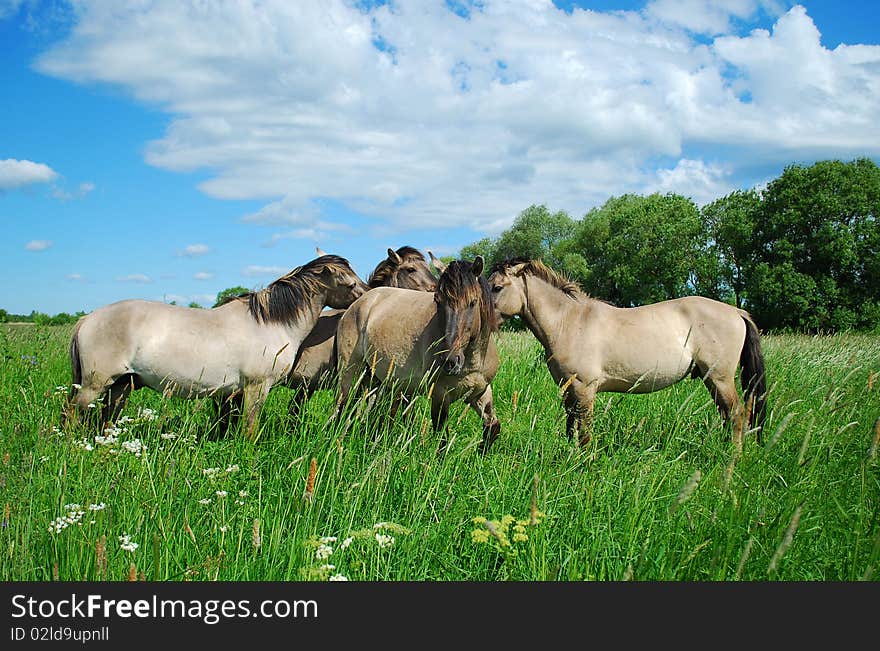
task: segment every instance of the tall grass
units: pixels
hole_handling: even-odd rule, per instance
[[[502,365],[493,387],[503,432],[487,455],[480,456],[481,421],[461,403],[452,406],[447,449],[438,455],[439,437],[431,431],[427,401],[421,398],[389,419],[389,398],[381,394],[371,406],[354,401],[339,418],[332,419],[333,392],[318,392],[295,421],[287,415],[288,390],[273,389],[261,419],[261,438],[254,444],[239,436],[213,442],[204,436],[215,414],[209,401],[166,399],[146,388],[132,395],[115,436],[96,440],[94,431],[58,429],[71,373],[66,353],[70,327],[4,326],[0,330],[0,505],[4,510],[0,541],[0,575],[5,580],[308,580],[339,579],[385,581],[408,580],[875,580],[880,562],[880,424],[880,337],[855,334],[815,337],[787,335],[763,339],[771,392],[763,448],[748,434],[738,455],[702,383],[690,380],[649,395],[599,394],[592,443],[583,450],[566,440],[560,396],[545,367],[541,348],[529,333],[501,333],[499,343]]]

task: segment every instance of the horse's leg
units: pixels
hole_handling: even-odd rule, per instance
[[[731,425],[735,434],[741,437],[744,424],[743,419],[744,415],[742,402],[736,389],[735,381],[733,376],[721,377],[709,373],[704,378],[704,383],[709,391],[724,422]]]
[[[304,381],[290,388],[292,391],[288,405],[288,415],[292,423],[296,422],[299,418],[303,408],[309,399],[312,392],[310,388]]]
[[[449,403],[443,392],[436,392],[432,395],[431,414],[432,426],[434,431],[441,434],[440,442],[438,448],[438,452],[444,452],[447,442],[445,436],[446,427],[448,423]]]
[[[242,398],[241,393],[235,393],[224,397],[215,397],[214,400],[217,410],[217,421],[213,429],[213,435],[209,438],[216,440],[228,437],[231,426],[232,428],[233,418],[241,414]]]
[[[243,404],[242,408],[245,419],[245,434],[250,441],[255,442],[259,436],[258,428],[260,411],[268,395],[271,384],[267,381],[246,385],[243,391]]]
[[[127,374],[116,379],[106,392],[106,403],[101,410],[101,417],[103,422],[115,422],[125,405],[127,399],[131,391],[139,387],[134,374]]]
[[[567,414],[566,432],[569,442],[578,434],[578,442],[581,447],[586,446],[591,438],[594,404],[597,391],[595,382],[587,384],[574,377],[565,392],[564,402]]]
[[[477,399],[470,402],[470,406],[476,411],[482,420],[483,424],[483,437],[480,450],[482,454],[487,453],[492,444],[500,433],[501,427],[495,411],[494,406],[491,385],[487,385],[486,389]]]

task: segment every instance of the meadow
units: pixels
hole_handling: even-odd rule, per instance
[[[564,411],[536,340],[528,332],[504,332],[497,335],[502,364],[492,387],[503,431],[487,455],[478,454],[481,430],[477,416],[458,402],[451,410],[448,446],[438,455],[439,438],[431,432],[426,399],[418,399],[389,420],[387,399],[351,405],[340,418],[331,419],[334,395],[329,389],[315,395],[298,419],[287,414],[288,389],[274,388],[262,415],[260,440],[252,444],[239,435],[216,441],[205,436],[215,414],[210,401],[166,399],[149,390],[135,391],[116,426],[104,432],[61,428],[60,414],[72,380],[67,352],[71,326],[0,325],[0,577],[4,580],[138,580],[567,581],[852,581],[877,579],[880,559],[880,336],[852,333],[823,336],[775,335],[762,338],[769,382],[768,415],[763,447],[747,431],[741,451],[733,444],[702,383],[690,379],[651,395],[599,394],[592,442],[582,450],[564,438]]]

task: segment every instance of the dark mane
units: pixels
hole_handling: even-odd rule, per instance
[[[569,297],[576,300],[586,297],[586,295],[577,283],[564,275],[548,267],[539,260],[523,258],[513,258],[493,265],[490,271],[489,276],[496,272],[509,273],[510,268],[520,265],[524,265],[515,275],[520,276],[527,274],[532,275],[544,281],[563,292]]]
[[[300,320],[308,306],[311,298],[324,286],[320,278],[321,274],[328,269],[332,271],[351,271],[350,264],[346,259],[336,255],[325,255],[315,259],[304,265],[296,268],[271,283],[264,289],[226,298],[220,305],[233,301],[247,302],[249,312],[257,322],[291,324]]]
[[[445,301],[452,306],[463,306],[475,300],[479,302],[481,323],[491,331],[497,331],[498,324],[487,280],[483,275],[475,275],[473,271],[473,263],[463,260],[454,260],[448,264],[439,279],[436,292],[442,295]]]
[[[397,286],[389,284],[389,279],[393,278],[396,265],[387,258],[379,263],[370,275],[367,282],[370,288],[374,288],[382,286]],[[404,260],[426,261],[424,255],[416,249],[410,246],[405,245],[397,249],[396,253]]]

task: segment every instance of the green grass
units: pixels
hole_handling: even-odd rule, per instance
[[[765,336],[764,347],[770,387],[768,419],[763,448],[749,435],[738,460],[705,387],[691,379],[650,395],[599,394],[592,444],[580,451],[566,440],[559,393],[544,365],[541,348],[529,333],[502,333],[499,342],[502,365],[493,387],[503,432],[487,456],[477,453],[482,430],[477,416],[457,403],[450,412],[450,446],[439,456],[423,398],[391,423],[382,398],[368,412],[355,406],[341,419],[328,423],[334,396],[327,390],[314,396],[298,422],[288,422],[288,389],[274,389],[262,415],[262,436],[255,445],[238,436],[213,442],[202,437],[214,414],[209,402],[166,399],[147,389],[134,393],[123,414],[131,418],[113,446],[100,446],[88,430],[60,431],[60,411],[71,379],[67,351],[70,327],[0,326],[0,507],[5,508],[0,539],[0,576],[4,580],[125,580],[131,572],[149,580],[309,580],[341,574],[352,580],[795,580],[828,581],[875,580],[880,562],[880,452],[876,451],[880,397],[880,336]],[[69,512],[68,504],[80,504],[82,519],[54,533],[49,523]],[[304,498],[312,458],[317,469],[312,499]],[[147,448],[139,457],[121,445],[136,438]],[[331,555],[319,560],[320,537],[330,537]],[[126,534],[139,546],[131,552],[122,548],[119,537]],[[486,518],[498,537],[479,518]]]

